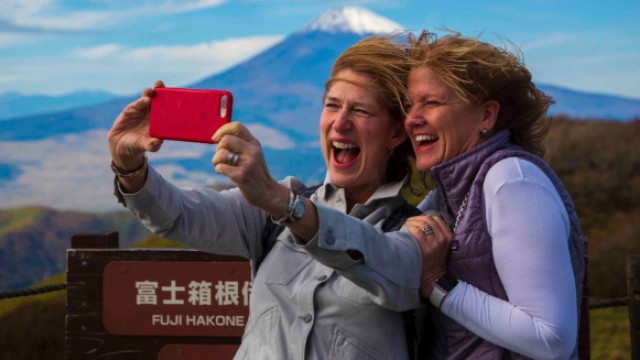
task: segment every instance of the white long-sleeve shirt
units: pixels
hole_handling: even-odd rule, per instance
[[[508,302],[492,296],[467,283],[461,281],[444,300],[441,311],[477,335],[497,345],[535,359],[566,359],[570,357],[575,347],[577,328],[577,303],[575,285],[567,239],[570,233],[570,222],[562,200],[549,179],[539,168],[530,162],[519,158],[507,158],[496,163],[489,171],[483,185],[487,226],[492,239],[492,251],[497,270],[508,297]],[[418,207],[422,210],[437,208],[433,203],[434,197],[429,195]]]

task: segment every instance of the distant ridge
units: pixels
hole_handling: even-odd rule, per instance
[[[38,95],[24,95],[12,92],[0,96],[0,121],[11,118],[36,115],[56,111],[60,111],[74,108],[102,103],[116,97],[116,95],[104,91],[94,90],[82,90],[71,93],[57,96]]]
[[[640,119],[640,99],[635,99],[622,97],[574,90],[552,85],[539,84],[539,88],[557,102],[551,106],[549,112],[550,115],[565,115],[570,117],[594,119],[599,119],[625,121],[636,119]]]

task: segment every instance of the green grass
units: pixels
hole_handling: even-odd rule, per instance
[[[156,235],[151,235],[131,245],[129,248],[186,248],[188,247],[176,241],[165,239]]]
[[[5,315],[26,304],[41,303],[57,303],[61,301],[64,304],[66,297],[66,291],[64,290],[22,297],[3,299],[0,300],[0,319]],[[51,284],[62,283],[66,283],[66,274],[62,273],[54,276],[40,283],[34,284],[32,287],[42,286]]]
[[[45,208],[35,207],[21,207],[17,208],[9,209],[0,212],[0,236],[15,231],[26,228],[29,226],[34,224],[38,216],[44,212]]]
[[[598,360],[626,360],[630,359],[630,343],[629,312],[627,306],[598,309],[594,309],[590,311],[590,330],[591,352],[591,359]]]

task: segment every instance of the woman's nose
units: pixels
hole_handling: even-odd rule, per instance
[[[348,111],[344,110],[342,110],[336,114],[336,118],[333,124],[333,127],[336,131],[343,132],[347,131],[351,129],[353,124]]]
[[[405,126],[409,126],[409,127],[418,125],[422,125],[425,121],[424,120],[418,111],[417,112],[413,106],[412,108],[410,108],[405,119]]]

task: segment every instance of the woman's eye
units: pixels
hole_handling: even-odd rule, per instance
[[[371,114],[367,111],[363,109],[354,109],[355,112],[363,115],[369,115]]]
[[[336,109],[340,107],[337,104],[333,103],[327,103],[326,102],[325,107],[333,109]]]

